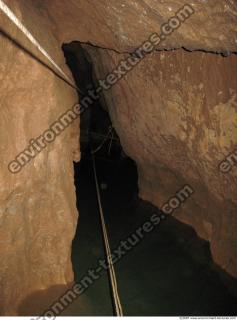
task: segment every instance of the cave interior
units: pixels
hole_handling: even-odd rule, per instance
[[[228,278],[228,282],[235,281],[216,265],[212,258],[209,243],[198,236],[193,228],[167,215],[155,231],[143,238],[141,244],[137,237],[133,235],[139,226],[155,213],[159,216],[162,212],[150,203],[139,199],[137,164],[130,158],[124,152],[110,118],[104,100],[97,101],[80,116],[80,139],[81,159],[80,163],[74,163],[75,183],[77,198],[77,205],[80,216],[76,233],[72,246],[72,260],[76,283],[81,277],[92,266],[97,264],[99,258],[107,256],[104,245],[93,171],[92,152],[95,157],[102,201],[106,223],[112,247],[116,248],[121,239],[129,239],[134,247],[131,252],[116,265],[119,287],[124,311],[127,316],[140,315],[155,316],[159,313],[163,315],[190,314],[194,315],[205,314],[234,314],[236,309],[236,300],[223,282],[223,278]],[[116,314],[108,271],[86,292],[85,299],[90,303],[84,307],[83,298],[79,298],[63,315],[70,316],[78,315],[83,316],[112,316]],[[73,42],[63,46],[65,58],[80,91],[78,95],[79,100],[83,99],[88,89],[94,87],[97,81],[93,68],[93,63],[89,55],[79,42]]]
[[[38,1],[30,0],[0,0],[0,78],[1,107],[0,128],[1,163],[0,177],[0,316],[36,316],[46,320],[60,316],[237,316],[237,151],[236,147],[237,135],[237,2],[233,0],[198,0],[187,3],[183,0],[166,1],[142,0],[76,0]]]

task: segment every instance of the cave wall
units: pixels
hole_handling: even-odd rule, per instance
[[[104,91],[104,95],[113,124],[120,138],[125,151],[138,165],[140,197],[151,202],[161,208],[173,195],[185,185],[190,185],[195,193],[179,209],[175,210],[174,215],[178,219],[193,226],[200,236],[210,241],[213,260],[230,274],[237,277],[237,239],[236,232],[237,218],[236,175],[237,169],[235,165],[230,172],[224,173],[219,170],[219,165],[223,160],[236,147],[237,129],[236,125],[237,113],[237,79],[235,74],[237,67],[237,59],[235,55],[228,57],[209,53],[189,52],[182,49],[168,52],[157,52],[149,55],[122,79],[108,91]],[[85,46],[94,61],[95,68],[98,79],[104,79],[123,60],[129,56],[102,49],[97,49],[90,46]]]
[[[236,40],[237,30],[236,19],[237,15],[236,11],[237,5],[234,0],[197,0],[193,1],[179,0],[165,0],[161,1],[153,0],[132,0],[128,1],[124,0],[70,0],[66,1],[50,0],[40,0],[40,6],[46,10],[52,23],[54,23],[56,35],[61,42],[70,42],[76,40],[83,42],[92,44],[99,47],[106,48],[120,52],[132,51],[150,36],[151,32],[159,32],[162,24],[164,23],[186,4],[191,4],[196,13],[191,18],[172,35],[159,45],[161,49],[179,48],[184,47],[191,50],[222,51],[228,52],[237,51],[237,44]]]
[[[210,54],[180,51],[153,53],[105,96],[111,117],[126,151],[138,164],[140,196],[159,206],[183,183],[189,183],[195,190],[195,196],[188,200],[176,215],[180,219],[194,226],[200,235],[211,241],[212,252],[215,261],[231,274],[236,276],[236,205],[234,168],[227,176],[217,171],[218,162],[229,152],[236,140],[236,129],[233,123],[236,116],[236,107],[233,103],[236,86],[235,79],[236,57],[224,58]],[[9,162],[26,147],[30,139],[40,135],[65,111],[77,101],[76,93],[35,58],[49,64],[1,12],[0,14],[1,41],[0,82],[1,104],[1,133],[0,248],[1,259],[0,274],[0,313],[6,315],[38,313],[73,280],[70,255],[77,217],[73,175],[72,160],[79,160],[79,126],[76,122],[16,175],[11,174],[7,167]],[[143,0],[124,1],[120,0],[71,0],[65,1],[51,0],[4,0],[66,72],[70,74],[65,64],[61,44],[76,40],[111,50],[91,49],[98,79],[102,77],[123,57],[122,53],[133,50],[153,32],[159,32],[161,24],[185,4],[185,0],[169,0],[165,1]],[[160,49],[184,48],[192,50],[220,51],[227,55],[232,51],[237,51],[236,5],[233,0],[198,0],[192,3],[196,14],[162,44]],[[36,306],[32,301],[40,302]]]
[[[1,98],[0,137],[1,152],[0,191],[0,255],[1,259],[0,268],[0,315],[7,315],[26,314],[26,310],[32,310],[32,315],[47,305],[57,292],[65,290],[65,286],[74,280],[71,263],[71,243],[74,236],[77,218],[76,201],[74,187],[72,158],[79,157],[79,141],[78,122],[67,130],[29,163],[17,174],[10,173],[8,169],[8,163],[27,147],[29,140],[40,135],[65,111],[77,102],[77,94],[36,59],[48,64],[37,51],[13,25],[1,13],[0,20],[0,28],[9,34],[14,41],[10,39],[1,32],[0,88]],[[15,1],[11,0],[6,2],[22,20],[61,66],[68,72],[64,67],[64,59],[61,47],[50,30],[48,22],[34,7],[30,1]],[[35,57],[30,56],[25,50],[30,51]],[[26,49],[18,47],[15,42]]]

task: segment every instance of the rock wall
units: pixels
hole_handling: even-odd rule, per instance
[[[237,27],[236,23],[237,11],[237,5],[235,0],[196,0],[191,2],[186,0],[165,0],[161,1],[153,0],[133,0],[129,1],[123,0],[86,0],[70,0],[66,1],[50,0],[41,0],[40,4],[48,13],[52,22],[55,24],[55,29],[57,36],[61,42],[70,42],[74,40],[80,40],[81,42],[90,43],[99,47],[112,49],[121,52],[132,51],[150,36],[152,32],[159,32],[162,25],[186,4],[192,5],[195,13],[190,19],[165,41],[159,47],[168,49],[184,47],[191,50],[195,50],[200,49],[208,51],[237,51]]]
[[[78,133],[78,120],[73,127],[68,129],[36,157],[32,160],[17,174],[10,173],[8,169],[8,163],[27,147],[30,139],[38,137],[65,111],[71,107],[77,100],[77,96],[74,91],[45,67],[42,63],[49,64],[42,57],[17,29],[1,13],[0,18],[1,35],[0,40],[1,49],[0,72],[1,114],[0,123],[1,168],[0,175],[0,254],[1,259],[0,270],[0,315],[6,315],[29,314],[32,309],[32,315],[50,303],[50,299],[63,290],[74,279],[71,264],[71,243],[74,236],[77,218],[76,203],[73,178],[73,154],[78,153],[79,138]],[[46,49],[64,69],[64,57],[59,44],[50,30],[48,22],[41,14],[34,9],[35,2],[10,0],[5,1],[33,33]],[[33,294],[35,299],[30,299]]]
[[[161,207],[186,184],[190,185],[195,192],[174,214],[180,220],[193,226],[200,236],[210,241],[214,261],[230,274],[237,277],[237,239],[236,232],[237,216],[236,175],[237,169],[235,165],[229,173],[222,173],[219,168],[220,163],[236,146],[237,130],[236,126],[237,110],[237,80],[235,73],[237,66],[237,56],[224,57],[215,54],[196,52],[189,53],[184,50],[178,50],[170,52],[158,52],[151,54],[147,57],[114,86],[104,94],[111,118],[126,153],[135,160],[138,166],[140,197]],[[97,49],[85,46],[94,61],[95,69],[98,79],[104,79],[127,55],[117,54],[107,50]]]
[[[191,53],[179,50],[152,54],[131,73],[105,95],[111,117],[126,151],[138,163],[140,196],[159,206],[181,185],[188,182],[195,190],[195,194],[177,213],[177,218],[193,225],[202,236],[210,241],[215,261],[231,274],[236,276],[236,184],[234,168],[227,176],[218,171],[218,164],[234,145],[236,140],[236,105],[234,101],[236,92],[236,55],[226,58],[201,52]],[[42,134],[59,116],[77,101],[76,93],[47,68],[48,63],[2,13],[0,13],[1,48],[0,73],[1,112],[0,125],[1,164],[0,181],[0,253],[1,257],[0,276],[0,315],[37,314],[73,280],[70,255],[77,217],[73,178],[72,159],[79,160],[79,127],[77,122],[62,134],[17,174],[13,175],[7,170],[8,163],[27,147],[29,140]],[[103,77],[127,52],[131,52],[153,32],[159,32],[161,25],[187,2],[183,0],[157,1],[151,0],[139,1],[109,0],[70,0],[66,1],[50,0],[4,0],[63,69],[67,72],[61,47],[63,43],[77,40],[112,50],[90,49],[98,78]],[[162,44],[158,49],[175,49],[183,47],[190,50],[220,51],[227,55],[237,49],[236,3],[232,0],[198,0],[192,3],[196,13],[189,20]],[[32,304],[32,296],[36,304]]]

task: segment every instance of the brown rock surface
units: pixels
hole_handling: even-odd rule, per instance
[[[91,43],[97,46],[116,50],[120,52],[131,51],[148,38],[151,33],[155,32],[160,33],[160,27],[181,8],[186,4],[192,5],[195,11],[193,16],[160,46],[162,48],[177,48],[184,47],[191,50],[202,49],[208,51],[237,51],[237,23],[236,25],[237,13],[236,11],[237,5],[235,0],[197,0],[193,1],[179,0],[164,0],[160,1],[152,0],[86,0],[70,0],[66,1],[52,0],[44,0],[40,2],[40,6],[46,10],[55,25],[55,33],[61,42],[69,42],[74,40],[78,40]]]
[[[177,50],[172,52],[163,52],[151,54],[123,79],[104,94],[112,121],[118,133],[126,153],[134,159],[138,165],[140,196],[161,208],[184,184],[190,184],[196,193],[174,214],[178,219],[192,225],[202,237],[210,241],[214,260],[225,270],[234,276],[237,276],[237,238],[236,233],[237,215],[236,176],[237,168],[233,167],[229,174],[224,174],[219,171],[219,163],[235,148],[237,136],[236,120],[237,116],[237,79],[235,75],[237,64],[237,56],[225,58],[219,55],[196,52],[191,53],[183,50]],[[114,69],[125,56],[101,49],[95,49],[87,46],[96,67],[96,74],[99,79],[104,79],[109,72]]]
[[[72,155],[73,139],[79,141],[72,129],[67,130],[18,173],[14,175],[8,171],[8,163],[27,147],[29,140],[42,134],[58,117],[65,110],[71,107],[78,100],[75,92],[39,62],[36,58],[44,59],[38,53],[12,24],[1,13],[0,18],[0,27],[10,35],[21,46],[33,53],[37,58],[32,57],[1,33],[0,89],[1,95],[0,142],[1,147],[0,196],[0,311],[0,315],[14,315],[19,314],[18,308],[22,301],[36,292],[40,292],[59,285],[64,286],[73,281],[73,274],[71,264],[71,243],[74,236],[77,216],[73,177]],[[60,47],[47,26],[47,21],[37,13],[31,5],[24,6],[17,1],[6,1],[23,20],[60,65],[64,65],[64,59]]]
[[[194,226],[199,234],[210,241],[214,260],[232,275],[237,275],[236,258],[236,167],[226,176],[218,171],[218,163],[231,151],[236,141],[236,76],[236,55],[226,58],[210,54],[179,51],[153,53],[105,96],[113,122],[126,151],[138,163],[140,196],[160,206],[184,184],[189,183],[195,190],[195,195],[189,199],[178,213],[176,217]],[[46,301],[67,286],[73,279],[70,255],[77,217],[74,193],[72,159],[79,159],[77,122],[15,176],[6,169],[9,162],[26,147],[30,139],[41,135],[61,113],[71,107],[77,100],[76,93],[43,65],[48,63],[14,26],[0,12],[1,45],[0,78],[1,107],[0,142],[1,147],[0,198],[0,315],[24,314],[31,297],[39,297]],[[62,68],[66,69],[61,47],[62,43],[76,40],[123,52],[133,50],[153,32],[159,32],[161,24],[186,3],[182,0],[157,1],[153,0],[134,1],[114,0],[70,0],[66,1],[56,0],[4,0],[8,4]],[[199,0],[191,2],[196,12],[185,24],[163,43],[160,48],[186,48],[192,50],[220,51],[224,52],[237,51],[236,1],[232,0]],[[93,57],[98,78],[104,76],[123,56],[112,51],[88,48]]]

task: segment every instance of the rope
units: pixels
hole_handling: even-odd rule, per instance
[[[91,131],[89,132],[91,137],[96,139],[101,140],[103,138],[107,137],[107,134],[104,134],[93,131]],[[114,140],[112,141],[119,142],[121,141],[117,138],[116,139],[114,132],[113,134],[113,139],[112,137],[110,138]],[[88,131],[81,129],[80,132],[83,133],[87,133]]]
[[[123,311],[120,300],[115,272],[111,256],[111,251],[108,238],[104,216],[101,201],[99,188],[97,175],[96,171],[95,158],[93,154],[92,153],[93,167],[93,168],[95,180],[97,195],[98,202],[101,221],[102,226],[103,236],[106,252],[106,256],[108,264],[109,269],[109,273],[111,284],[113,296],[113,299],[115,308],[116,316],[123,316]]]
[[[80,92],[82,91],[77,87],[74,84],[71,80],[51,57],[47,52],[34,37],[31,33],[19,20],[16,16],[6,4],[1,0],[0,1],[0,8],[5,14],[30,41],[47,59],[55,68],[61,75],[66,82],[76,90]]]
[[[109,129],[108,133],[107,134],[102,142],[96,149],[91,151],[91,154],[94,154],[98,152],[103,146],[109,137],[110,134],[113,129],[112,125]]]
[[[111,257],[111,252],[109,244],[107,232],[102,208],[97,177],[96,173],[95,160],[93,154],[92,156],[93,160],[93,164],[97,193],[99,208],[102,226],[104,241],[105,245],[110,277],[111,281],[112,288],[116,314],[118,316],[123,316],[123,313],[118,292],[116,277]],[[5,14],[30,41],[47,59],[62,76],[65,81],[69,84],[75,89],[80,92],[80,89],[75,86],[71,80],[51,57],[47,52],[34,37],[31,33],[19,20],[7,5],[1,0],[0,1],[0,8]],[[108,135],[111,133],[112,128],[111,128]],[[107,141],[107,136],[106,139]]]
[[[113,143],[114,131],[113,131],[111,135],[110,145],[109,146],[108,154],[110,157],[111,153],[112,143]]]

